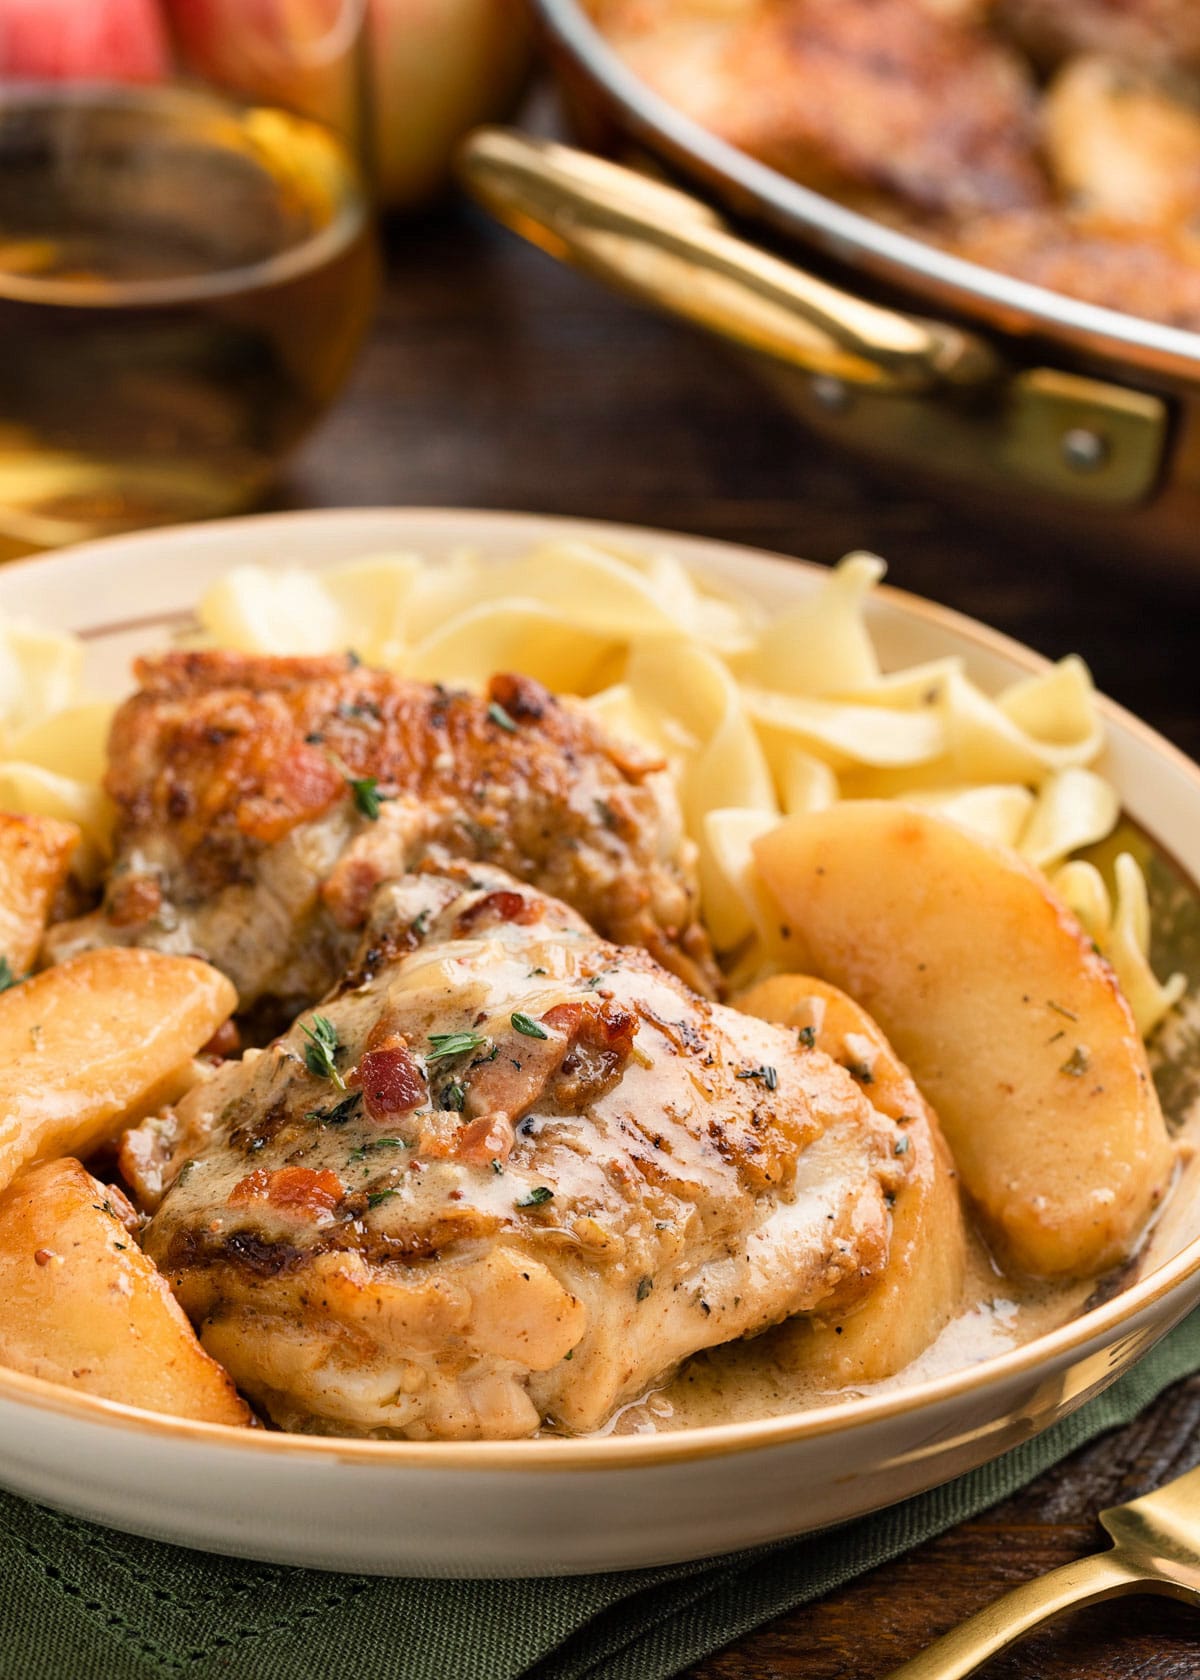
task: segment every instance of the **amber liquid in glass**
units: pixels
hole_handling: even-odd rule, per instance
[[[245,505],[261,491],[276,466],[337,393],[364,332],[376,293],[375,254],[365,199],[350,157],[327,129],[275,109],[243,107],[181,88],[134,89],[78,85],[0,88],[0,530],[19,541],[48,544],[145,525],[202,517]]]

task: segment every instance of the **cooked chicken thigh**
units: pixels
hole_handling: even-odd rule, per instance
[[[115,861],[101,912],[53,930],[46,949],[54,960],[95,942],[134,944],[204,956],[233,979],[243,1011],[265,998],[292,1013],[322,994],[349,962],[375,888],[427,855],[485,858],[567,900],[604,934],[645,948],[701,991],[715,990],[717,975],[697,913],[691,858],[672,784],[661,763],[608,739],[588,715],[523,677],[496,676],[486,699],[369,670],[350,658],[272,658],[204,651],[139,661],[140,690],[119,709],[112,728],[107,788],[119,811]]]
[[[567,1432],[592,1431],[691,1353],[811,1310],[844,1311],[871,1283],[887,1259],[890,1200],[907,1167],[896,1123],[877,1112],[851,1076],[797,1033],[701,1000],[642,951],[603,942],[569,908],[486,866],[450,865],[450,873],[413,874],[379,891],[358,965],[327,1000],[269,1048],[229,1064],[183,1100],[174,1124],[196,1151],[169,1188],[144,1238],[210,1351],[272,1420],[286,1428],[431,1438],[519,1438],[546,1424]]]
[[[1132,65],[1156,70],[1200,72],[1200,9],[1194,0],[995,0],[995,18],[1040,64],[1051,65],[1074,54],[1100,52]]]
[[[1027,68],[1009,47],[941,7],[914,0],[768,0],[716,11],[675,0],[601,0],[598,19],[636,71],[667,97],[726,140],[810,186],[871,209],[878,197],[896,196],[926,212],[958,215],[1042,203],[1048,190],[1038,162],[1034,90]]]

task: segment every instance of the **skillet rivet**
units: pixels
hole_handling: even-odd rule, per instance
[[[1106,464],[1110,452],[1108,440],[1098,432],[1086,427],[1073,427],[1064,434],[1061,443],[1061,450],[1064,462],[1075,471],[1087,473],[1097,471]]]
[[[844,381],[831,375],[819,374],[812,376],[810,388],[813,397],[819,405],[830,412],[837,413],[845,411],[851,405],[851,395]]]

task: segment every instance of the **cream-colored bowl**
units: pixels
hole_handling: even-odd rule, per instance
[[[766,1420],[655,1436],[453,1444],[318,1439],[181,1422],[75,1394],[39,1380],[0,1371],[0,1482],[19,1493],[111,1525],[184,1544],[275,1561],[380,1573],[474,1576],[562,1574],[653,1565],[751,1546],[849,1519],[962,1474],[1046,1428],[1105,1387],[1200,1300],[1200,1196],[1180,1185],[1130,1281],[1114,1297],[1032,1344],[914,1387]],[[508,557],[553,534],[596,535],[631,545],[667,546],[696,569],[777,605],[813,590],[818,569],[729,545],[630,529],[505,514],[396,510],[281,515],[117,538],[0,571],[0,611],[17,611],[86,635],[95,678],[113,688],[126,684],[129,655],[163,640],[209,582],[236,561],[314,566],[391,548],[442,556],[465,544]],[[1200,770],[1128,714],[1105,702],[1109,744],[1106,766],[1131,816],[1189,884],[1200,877]],[[871,625],[886,665],[958,653],[985,688],[1042,666],[1035,655],[957,615],[886,589],[870,607]]]

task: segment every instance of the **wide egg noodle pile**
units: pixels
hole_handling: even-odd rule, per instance
[[[1045,874],[1114,968],[1143,1035],[1150,1034],[1184,991],[1181,975],[1159,983],[1148,964],[1150,916],[1144,875],[1131,854],[1117,857],[1110,882],[1076,854],[1111,835],[1120,815],[1116,791],[1094,767],[1105,745],[1090,673],[1073,655],[990,696],[970,680],[959,657],[883,672],[866,624],[863,604],[885,570],[874,555],[849,555],[803,599],[768,617],[758,604],[728,599],[692,575],[672,554],[561,540],[502,561],[464,551],[432,564],[414,553],[369,557],[323,571],[234,567],[207,593],[198,610],[202,643],[264,654],[315,654],[353,649],[369,662],[415,678],[480,688],[496,670],[524,671],[557,692],[581,696],[612,733],[639,740],[666,758],[677,781],[685,824],[697,851],[705,920],[725,961],[741,981],[783,966],[775,915],[754,870],[751,844],[783,816],[822,809],[843,798],[890,798],[936,810],[1017,851]],[[81,688],[82,650],[74,638],[11,620],[0,621],[0,808],[66,817],[85,831],[83,873],[96,876],[109,852],[112,812],[100,787],[111,703],[86,699]]]

